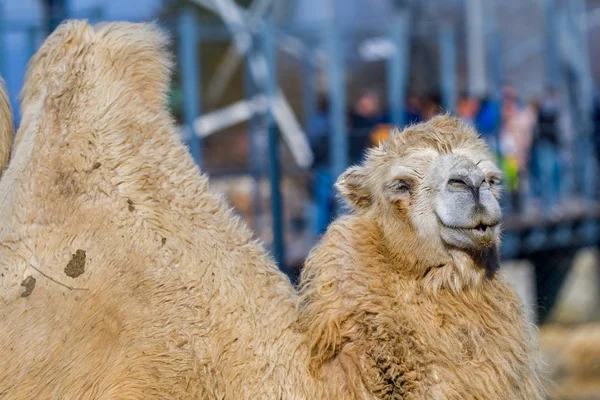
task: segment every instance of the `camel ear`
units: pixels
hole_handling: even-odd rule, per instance
[[[368,207],[372,204],[372,197],[368,185],[368,176],[364,167],[359,166],[355,166],[346,170],[338,179],[335,185],[336,188],[349,205],[356,209],[364,209]]]

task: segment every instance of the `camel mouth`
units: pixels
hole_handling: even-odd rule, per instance
[[[497,232],[495,228],[499,224],[490,224],[480,223],[474,227],[467,229],[462,229],[463,231],[467,231],[472,238],[478,242],[481,240],[485,240],[486,238],[490,238],[495,237]]]
[[[474,226],[467,226],[469,227],[461,226],[455,226],[449,225],[442,223],[442,226],[445,228],[455,230],[470,231],[478,233],[486,233],[494,228],[499,225],[499,223],[495,223],[487,224],[489,223],[480,222],[480,223]]]
[[[478,225],[470,229],[476,233],[480,234],[484,234],[488,232],[488,230],[490,230],[494,228],[497,224],[490,225],[482,223],[479,223]]]
[[[490,221],[492,223],[480,222],[475,225],[461,226],[462,225],[455,226],[443,224],[441,233],[442,239],[445,243],[451,246],[469,250],[478,249],[476,250],[492,247],[497,244],[498,232],[497,228],[500,222]]]

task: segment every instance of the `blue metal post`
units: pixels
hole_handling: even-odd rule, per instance
[[[348,165],[348,135],[346,123],[344,63],[343,59],[342,44],[339,37],[338,27],[335,18],[328,22],[324,32],[326,36],[325,40],[327,56],[328,90],[330,101],[330,120],[331,132],[329,146],[330,164],[333,177],[335,179],[344,172]]]
[[[275,48],[275,31],[272,21],[268,21],[265,26],[262,33],[262,50],[264,53],[267,65],[267,79],[265,83],[265,90],[269,103],[269,110],[266,115],[267,121],[270,184],[271,188],[272,225],[273,237],[273,254],[280,268],[285,268],[285,262],[284,233],[283,224],[283,201],[280,189],[279,138],[277,128],[273,114],[272,107],[273,100],[277,90],[276,61]]]
[[[493,23],[491,31],[489,31],[487,35],[489,42],[488,49],[487,60],[489,67],[487,71],[488,73],[488,80],[489,96],[492,101],[498,102],[499,105],[502,100],[502,91],[504,76],[502,44],[501,33],[496,24]],[[498,154],[501,155],[500,134],[500,126],[497,126],[495,132],[493,133],[494,139],[494,146]],[[511,202],[507,201],[510,196],[504,196],[503,198],[507,205],[507,211],[510,210]]]
[[[502,40],[500,31],[494,27],[487,35],[489,41],[488,52],[488,57],[487,57],[489,64],[489,84],[490,92],[496,94],[498,97],[502,90],[503,74]]]
[[[197,164],[202,168],[203,158],[203,152],[201,140],[195,133],[194,128],[194,122],[197,116],[201,114],[200,95],[200,70],[198,48],[198,42],[197,23],[196,16],[192,8],[186,6],[179,17],[179,54],[181,77],[181,87],[183,94],[183,119],[185,124],[191,135],[189,142],[189,146],[191,154]]]
[[[577,187],[582,195],[592,200],[595,194],[594,157],[593,144],[591,135],[592,128],[593,89],[594,85],[589,58],[589,50],[587,38],[587,20],[582,20],[586,15],[586,6],[584,0],[571,0],[567,6],[571,33],[574,43],[574,55],[572,61],[576,79],[575,91],[576,95],[576,106],[577,112],[575,120],[577,128],[578,136],[575,160],[579,165],[575,164],[576,175],[578,179]]]
[[[7,65],[6,60],[7,59],[6,55],[5,44],[6,36],[5,23],[4,2],[0,2],[0,74],[3,80],[7,79],[6,73],[7,69],[6,70]]]
[[[313,54],[310,43],[309,43],[307,51],[304,55],[302,62],[302,70],[303,80],[302,91],[303,107],[304,127],[305,131],[309,129],[310,123],[314,116],[317,105],[316,71]]]
[[[392,24],[391,35],[391,41],[395,45],[395,49],[391,57],[388,61],[388,82],[389,88],[388,92],[392,123],[397,126],[401,127],[405,125],[405,112],[404,114],[406,92],[408,77],[408,68],[409,64],[408,60],[410,55],[410,33],[409,24],[410,22],[408,10],[403,10],[398,16]]]
[[[457,98],[457,87],[456,82],[457,78],[456,69],[456,45],[454,31],[452,27],[448,25],[444,25],[440,32],[441,69],[440,67],[441,79],[442,99],[444,109],[453,113],[456,112]]]
[[[98,5],[94,7],[93,8],[91,14],[90,20],[95,23],[99,22],[104,20],[105,10],[103,6],[104,5]]]
[[[37,36],[36,38],[37,31],[36,27],[31,27],[24,32],[27,36],[27,42],[28,58],[30,59],[36,53],[37,49]]]
[[[559,33],[558,20],[559,10],[556,0],[543,0],[545,20],[545,50],[544,54],[545,58],[546,74],[546,86],[557,88],[560,84],[560,78],[559,41]]]
[[[252,115],[249,120],[247,126],[247,133],[249,157],[249,169],[253,178],[252,201],[252,213],[253,227],[254,231],[260,234],[262,227],[260,223],[260,217],[262,214],[260,186],[262,171],[262,162],[263,156],[261,147],[259,142],[260,138],[259,135],[265,131],[261,130],[259,121],[256,115]],[[246,61],[244,71],[245,97],[251,100],[257,93],[257,87],[251,74],[248,61]],[[252,54],[256,51],[253,47],[248,54]]]
[[[67,16],[67,0],[45,0],[44,3],[46,15],[45,15],[47,23],[48,34],[53,32]]]
[[[467,62],[467,69],[469,85],[469,93],[473,96],[478,97],[484,95],[488,89],[488,85],[486,73],[485,25],[488,21],[485,15],[485,4],[484,0],[465,0],[466,20],[466,40]]]

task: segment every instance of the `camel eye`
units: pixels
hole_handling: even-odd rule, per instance
[[[405,180],[396,180],[390,185],[390,189],[394,192],[402,194],[406,193],[410,193],[412,187],[411,186],[410,182],[409,182]]]
[[[495,177],[491,177],[487,179],[487,180],[491,187],[492,186],[497,186],[501,185],[502,182],[500,178]]]
[[[469,189],[469,187],[465,182],[464,180],[460,179],[450,179],[448,182],[448,184],[452,187],[456,189],[467,190]]]

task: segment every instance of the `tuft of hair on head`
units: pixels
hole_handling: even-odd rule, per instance
[[[7,91],[3,80],[0,77],[0,177],[6,168],[10,157],[13,134],[13,122],[12,111]]]
[[[455,149],[466,147],[475,149],[487,154],[489,150],[484,140],[480,138],[476,130],[458,119],[446,113],[435,116],[427,121],[405,127],[402,131],[390,135],[383,145],[383,150],[391,152],[400,157],[409,154],[418,148],[430,148],[442,153],[448,153]]]

